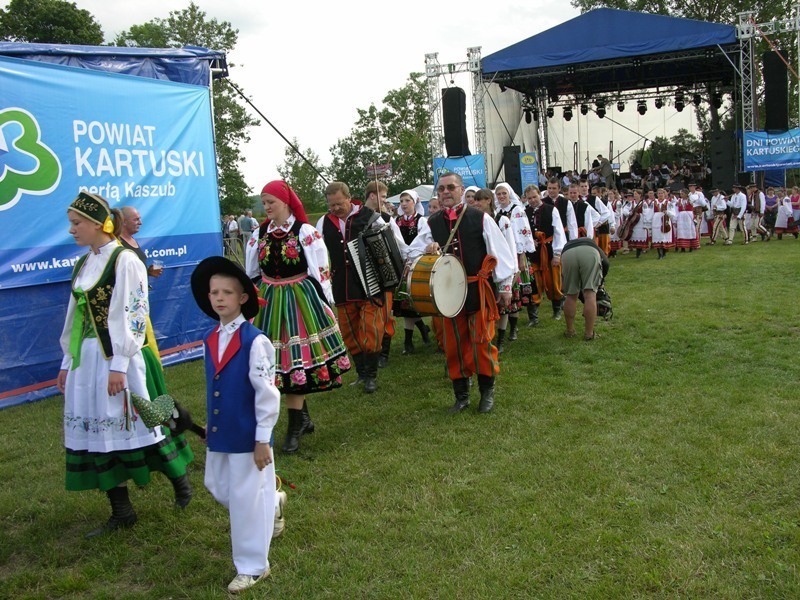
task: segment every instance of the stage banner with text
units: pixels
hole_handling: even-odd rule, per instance
[[[128,205],[138,208],[144,224],[136,237],[148,256],[162,260],[167,268],[193,264],[209,255],[222,253],[219,206],[209,88],[0,57],[0,228],[0,288],[14,288],[69,280],[75,260],[88,250],[77,246],[68,232],[67,208],[81,189],[104,196],[113,208]]]
[[[486,187],[486,180],[485,157],[481,154],[462,157],[440,157],[434,158],[433,166],[434,174],[434,190],[436,187],[440,176],[447,173],[456,173],[462,176],[464,187],[475,186],[482,188]]]
[[[539,183],[539,172],[538,161],[536,153],[529,152],[519,154],[521,185],[520,193],[524,193],[525,188],[529,185],[535,185],[538,189]]]
[[[800,167],[800,129],[795,128],[782,133],[773,134],[762,131],[752,132],[744,132],[744,171],[756,171],[780,169],[791,169]]]

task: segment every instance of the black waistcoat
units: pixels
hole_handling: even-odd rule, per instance
[[[608,234],[610,231],[610,225],[608,221],[607,221],[595,227],[595,234]],[[589,205],[599,213],[601,212],[597,207],[597,203],[603,201],[596,196],[587,196],[586,201]]]
[[[326,215],[323,221],[323,237],[329,254],[334,302],[336,305],[351,301],[365,301],[367,298],[361,286],[355,267],[351,265],[350,257],[346,250],[346,243],[357,238],[358,234],[366,229],[371,218],[376,213],[363,205],[356,214],[348,217],[345,226],[345,237],[343,238],[338,225],[338,218],[331,215]]]
[[[536,240],[536,251],[529,253],[529,258],[534,261],[538,261],[538,254],[540,247],[539,241],[536,236],[536,232],[542,232],[547,240],[550,237],[551,241],[546,244],[550,256],[552,257],[552,239],[554,232],[552,214],[555,207],[551,204],[542,203],[535,212],[528,204],[525,209],[534,237]]]
[[[577,226],[586,229],[585,221],[585,217],[588,207],[588,203],[582,200],[579,200],[573,203],[573,208],[576,216]]]
[[[465,207],[466,211],[461,221],[448,253],[457,256],[464,266],[467,276],[475,276],[480,269],[487,250],[483,235],[483,212],[472,207]],[[451,221],[445,218],[444,211],[440,211],[429,218],[428,223],[433,239],[443,248],[456,221]],[[468,284],[467,296],[463,312],[469,313],[476,312],[480,309],[478,289],[478,282],[473,282]],[[488,280],[493,283],[491,276]]]
[[[304,249],[301,244],[300,235],[300,229],[302,225],[299,221],[295,221],[289,231],[284,233],[281,229],[268,234],[267,231],[268,223],[262,224],[259,230],[259,266],[265,276],[276,279],[285,279],[294,277],[307,272],[308,265]]]
[[[411,219],[407,220],[403,216],[397,216],[396,221],[402,237],[406,245],[410,245],[417,236],[420,216],[419,214],[415,214]]]

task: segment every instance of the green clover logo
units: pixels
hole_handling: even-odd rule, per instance
[[[12,208],[24,194],[37,195],[44,195],[53,191],[57,186],[61,177],[61,165],[55,153],[41,141],[41,132],[38,122],[27,110],[14,107],[0,111],[0,156],[13,150],[27,157],[27,162],[33,161],[34,167],[25,171],[12,166],[6,161],[0,165],[0,211]],[[21,134],[17,135],[9,143],[2,130],[10,123],[16,123],[21,130]]]

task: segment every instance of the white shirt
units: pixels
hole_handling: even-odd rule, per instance
[[[275,385],[275,350],[269,339],[261,333],[254,340],[251,346],[249,360],[249,380],[255,392],[256,442],[269,442],[272,435],[272,431],[278,419],[280,403],[280,393]],[[229,323],[218,327],[219,336],[217,362],[221,361],[228,346],[235,333],[245,321],[244,316],[240,313],[238,317]]]
[[[560,255],[567,240],[564,229],[560,214],[557,209],[553,206],[552,217],[553,237],[551,244],[554,255]],[[541,203],[539,206],[533,209],[535,215],[541,207]]]
[[[311,224],[303,223],[299,231],[299,241],[308,265],[307,274],[319,282],[329,303],[333,304],[333,299],[330,278],[330,267],[327,249],[320,233]],[[246,246],[245,253],[245,269],[248,277],[252,278],[257,277],[261,274],[258,258],[259,252],[259,229],[255,228]],[[296,221],[294,215],[290,215],[289,219],[280,227],[275,226],[274,222],[270,222],[267,229],[268,234],[278,229],[288,232],[294,225]]]
[[[712,209],[715,211],[725,211],[727,207],[727,203],[724,194],[718,194],[713,196],[711,202]]]
[[[728,206],[732,209],[732,213],[739,219],[743,217],[746,211],[747,201],[745,194],[741,192],[736,192],[738,193],[732,194],[728,202]]]
[[[130,359],[140,351],[144,344],[146,319],[149,313],[147,274],[144,265],[131,250],[123,250],[116,260],[116,281],[110,301],[108,319],[108,327],[113,354],[110,363],[110,370],[122,373],[127,372]],[[98,248],[97,254],[92,250],[72,283],[72,289],[88,290],[98,282],[113,252],[120,245],[116,239]],[[60,344],[64,354],[61,365],[62,370],[70,369],[72,358],[69,349],[73,321],[75,316],[76,301],[71,293],[66,317],[60,340]]]

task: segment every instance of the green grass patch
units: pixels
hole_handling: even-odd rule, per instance
[[[271,545],[272,578],[243,597],[342,598],[800,598],[800,552],[798,463],[800,326],[797,313],[800,243],[791,238],[766,244],[706,248],[656,261],[655,253],[614,258],[607,286],[614,302],[615,320],[597,325],[601,338],[591,343],[563,338],[564,322],[550,320],[549,306],[542,305],[540,327],[528,330],[523,314],[519,341],[506,343],[493,413],[476,415],[477,389],[472,390],[473,407],[455,418],[446,414],[453,392],[443,373],[443,359],[417,341],[417,355],[401,356],[402,334],[396,336],[389,368],[380,372],[378,393],[368,396],[349,386],[309,400],[317,432],[304,438],[298,455],[277,455],[278,470],[297,487],[289,492],[286,534]],[[82,534],[108,518],[107,500],[98,492],[68,493],[63,490],[62,397],[0,411],[3,439],[0,461],[0,596],[21,598],[219,598],[233,575],[227,514],[203,488],[204,447],[191,438],[197,457],[191,476],[196,498],[184,513],[172,507],[172,488],[163,476],[130,494],[141,520],[132,530],[86,541]],[[203,420],[205,396],[201,361],[167,369],[169,390]],[[275,435],[280,442],[285,429],[285,413]]]

